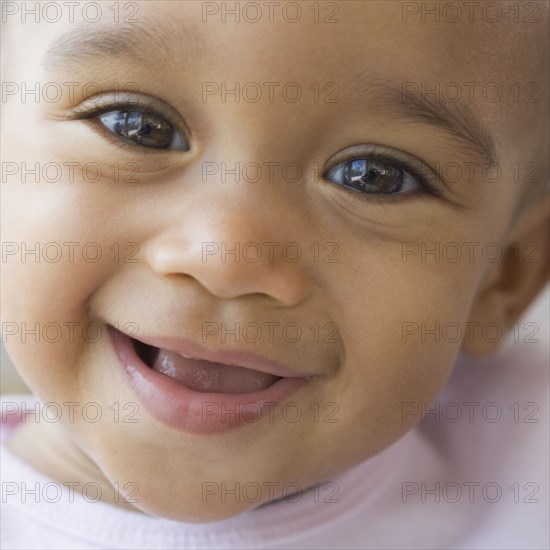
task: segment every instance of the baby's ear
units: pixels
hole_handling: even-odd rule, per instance
[[[495,351],[510,333],[510,329],[518,320],[548,281],[550,273],[550,196],[546,195],[539,203],[520,214],[506,246],[503,245],[501,259],[490,267],[485,276],[472,306],[469,322],[478,323],[472,331],[475,337],[464,339],[461,350],[470,355],[481,356]],[[500,338],[493,337],[497,331],[495,323],[500,327],[502,334]]]

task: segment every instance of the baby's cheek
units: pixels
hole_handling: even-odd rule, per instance
[[[375,350],[374,345],[359,346],[348,354],[340,375],[331,382],[332,389],[327,392],[338,405],[341,434],[346,440],[345,444],[360,442],[359,446],[353,446],[356,452],[355,461],[363,460],[382,450],[406,432],[419,418],[424,405],[427,409],[446,382],[456,358],[458,347],[452,344],[440,345],[430,345],[423,343],[413,343],[405,344],[385,338]]]
[[[89,223],[97,212],[76,200],[74,191],[64,184],[26,183],[4,185],[3,192],[3,216],[2,320],[4,343],[23,377],[35,393],[46,399],[67,398],[62,392],[77,380],[79,359],[87,347],[95,345],[102,340],[101,327],[89,315],[87,304],[90,296],[117,268],[109,248],[115,239],[105,231],[99,232],[96,224]]]
[[[3,275],[4,300],[2,318],[5,345],[20,373],[34,393],[43,399],[58,400],[77,397],[67,389],[77,380],[80,360],[86,348],[97,344],[104,336],[100,325],[88,316],[84,300],[93,284],[94,274],[75,266],[60,266],[56,269],[50,265],[44,266],[39,263],[34,270],[22,265],[12,265]]]
[[[392,266],[379,263],[382,273],[377,274],[375,268],[371,269],[372,285],[361,293],[357,292],[353,299],[341,297],[342,315],[338,322],[345,351],[345,358],[338,373],[330,383],[332,395],[339,396],[341,417],[348,432],[348,438],[363,442],[357,458],[380,450],[400,436],[419,419],[421,410],[428,407],[444,385],[455,363],[462,341],[450,328],[459,327],[466,330],[470,302],[478,275],[472,270],[465,272],[442,265],[436,267]]]

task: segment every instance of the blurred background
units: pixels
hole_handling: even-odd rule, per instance
[[[0,377],[0,394],[28,393],[28,389],[17,373],[7,353],[3,344],[0,346],[1,350]]]

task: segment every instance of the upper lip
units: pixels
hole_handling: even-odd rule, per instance
[[[267,358],[257,354],[241,350],[212,350],[190,339],[178,337],[152,336],[144,336],[139,333],[139,338],[126,334],[124,334],[128,337],[153,347],[160,348],[180,354],[184,357],[233,366],[246,368],[279,377],[310,377],[311,375],[296,372],[296,370]]]

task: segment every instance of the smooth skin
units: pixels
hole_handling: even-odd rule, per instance
[[[539,23],[464,21],[454,24],[411,17],[404,22],[401,2],[339,2],[338,23],[314,22],[311,9],[294,25],[278,17],[253,24],[211,17],[203,24],[202,2],[139,2],[138,23],[39,23],[7,22],[4,35],[4,82],[98,82],[108,104],[118,83],[137,82],[140,94],[161,104],[189,134],[190,151],[145,149],[100,130],[97,119],[76,120],[75,111],[89,106],[77,85],[73,99],[65,91],[60,102],[24,101],[17,94],[2,104],[2,146],[4,162],[27,163],[99,162],[103,174],[98,182],[87,181],[77,167],[72,182],[67,169],[55,184],[14,175],[2,181],[2,240],[17,243],[100,243],[105,257],[93,264],[79,254],[53,263],[12,255],[2,265],[2,323],[78,323],[73,342],[66,332],[58,343],[6,336],[6,347],[29,388],[44,402],[99,403],[104,414],[100,423],[87,422],[77,413],[74,421],[26,423],[11,438],[10,449],[57,481],[101,482],[105,499],[113,502],[111,484],[138,483],[137,504],[114,504],[181,521],[208,522],[233,516],[269,501],[268,491],[259,502],[203,497],[203,482],[299,483],[302,488],[332,477],[382,451],[420,420],[413,414],[403,423],[403,403],[432,401],[445,383],[460,351],[481,356],[498,347],[477,333],[463,342],[403,337],[403,323],[497,323],[505,334],[548,280],[548,102],[547,3],[539,3]],[[135,323],[143,335],[185,337],[201,342],[203,323],[292,323],[303,326],[303,337],[297,343],[207,340],[214,349],[237,349],[263,354],[313,379],[290,398],[305,414],[294,424],[280,415],[215,435],[191,435],[166,427],[140,406],[135,423],[114,422],[109,406],[137,402],[123,375],[108,337],[90,342],[78,326]],[[495,183],[484,180],[481,171],[453,182],[433,182],[439,194],[418,193],[380,197],[352,191],[321,177],[330,162],[366,157],[373,147],[404,160],[421,159],[428,166],[487,162],[449,130],[403,116],[398,105],[389,103],[388,84],[401,91],[403,83],[497,82],[504,92],[501,101],[489,102],[477,93],[472,101],[461,98],[492,139],[503,176]],[[119,48],[72,62],[59,55],[46,64],[41,59],[56,40],[78,27],[138,37],[139,52],[124,57]],[[273,261],[202,261],[202,243],[299,242],[305,255],[295,263],[277,254]],[[203,98],[203,83],[233,83],[299,82],[305,98],[294,104],[281,98],[236,102],[233,96]],[[270,182],[266,171],[258,183],[212,177],[202,182],[204,163],[298,163],[304,171],[299,182],[287,182],[278,171]],[[490,262],[480,254],[455,262],[403,255],[404,244],[438,243],[500,243],[502,260]],[[316,261],[308,246],[329,243],[338,244],[337,262]],[[136,262],[115,262],[109,246],[137,242]],[[338,325],[338,342],[314,341],[312,323]],[[513,83],[536,83],[538,102],[514,101]],[[139,165],[138,183],[116,181],[111,165]],[[512,164],[537,164],[536,183],[516,182]],[[337,83],[337,102],[323,102],[323,84]],[[326,403],[337,403],[336,423],[322,422]],[[524,262],[528,242],[536,245],[537,262]],[[55,52],[77,52],[73,43],[67,42]],[[307,87],[321,83],[319,102]],[[459,107],[443,98],[438,102],[452,111]],[[320,422],[308,407],[320,404]]]

